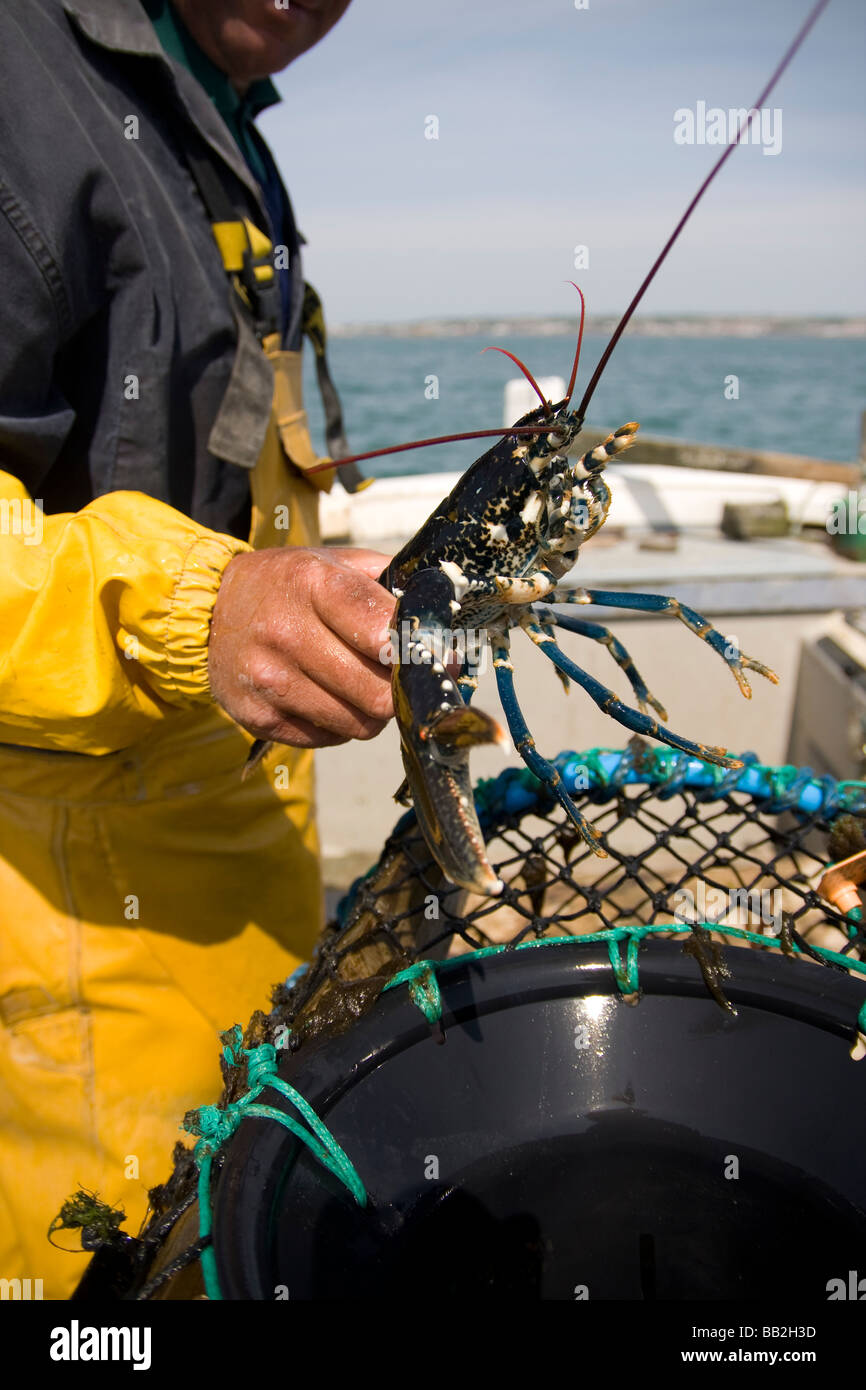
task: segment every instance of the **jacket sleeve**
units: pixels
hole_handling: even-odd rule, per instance
[[[223,571],[234,554],[250,549],[243,541],[204,529],[164,503],[138,493],[116,491],[97,499],[77,513],[45,515],[33,503],[22,483],[9,473],[0,475],[0,742],[96,754],[114,751],[138,740],[173,709],[210,701],[207,673],[207,647],[211,614]]]

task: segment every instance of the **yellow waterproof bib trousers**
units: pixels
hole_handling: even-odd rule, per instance
[[[270,988],[309,955],[321,923],[322,906],[314,812],[312,753],[277,747],[253,777],[240,781],[250,739],[209,700],[206,673],[207,624],[223,568],[245,544],[204,530],[163,504],[141,495],[116,492],[69,516],[45,517],[41,541],[3,536],[12,558],[0,584],[0,790],[0,1278],[41,1280],[44,1297],[68,1297],[88,1258],[52,1248],[45,1233],[63,1201],[81,1184],[125,1208],[132,1233],[145,1213],[147,1188],[166,1180],[183,1113],[220,1094],[218,1032],[268,1004]],[[275,369],[274,408],[262,454],[252,475],[252,545],[317,544],[317,487],[301,475],[316,460],[301,403],[301,354],[281,352],[276,339],[264,343]],[[26,518],[28,499],[17,481],[1,474],[0,498]]]

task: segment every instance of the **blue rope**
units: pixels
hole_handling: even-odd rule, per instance
[[[788,808],[811,815],[819,812],[829,816],[841,811],[866,810],[866,783],[857,781],[837,782],[828,775],[818,776],[809,768],[762,765],[752,751],[739,755],[745,766],[740,769],[724,769],[671,748],[662,747],[636,754],[632,749],[616,750],[593,749],[582,753],[563,752],[553,761],[570,794],[639,784],[657,787],[661,797],[671,796],[687,788],[708,793],[708,799],[720,799],[737,790],[765,803],[765,809],[772,815]],[[476,786],[476,800],[482,825],[494,822],[498,817],[522,813],[553,802],[550,794],[527,769],[508,768],[495,779],[485,779]]]
[[[765,803],[763,809],[773,815],[789,809],[808,815],[822,813],[828,818],[839,812],[866,812],[866,781],[836,781],[828,775],[815,775],[809,767],[762,765],[752,751],[739,755],[745,766],[741,769],[724,769],[663,745],[637,754],[630,748],[619,750],[592,749],[581,753],[565,751],[552,760],[569,795],[629,785],[654,785],[664,800],[687,788],[702,793],[701,800],[720,799],[737,790]],[[505,768],[496,778],[479,780],[473,792],[480,825],[485,832],[506,818],[551,809],[557,798],[528,768]],[[336,919],[342,930],[354,910],[357,894],[378,865],[354,881],[337,906]],[[413,809],[402,814],[388,838],[395,839],[410,829],[416,820]]]

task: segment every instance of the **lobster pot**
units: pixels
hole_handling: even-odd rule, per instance
[[[859,1267],[866,1237],[864,939],[856,907],[836,908],[817,891],[826,867],[866,847],[866,786],[760,765],[751,754],[734,774],[636,741],[625,751],[560,755],[558,770],[608,852],[598,858],[530,773],[510,770],[475,791],[491,861],[507,885],[502,899],[474,898],[443,881],[409,813],[396,827],[376,865],[349,891],[306,973],[275,990],[273,1008],[225,1037],[226,1090],[219,1122],[199,1111],[188,1122],[199,1143],[157,1197],[153,1242],[136,1286],[147,1297],[190,1297],[191,1257],[208,1297],[230,1299],[412,1297],[433,1278],[438,1298],[522,1296],[531,1299],[826,1299],[830,1282]]]

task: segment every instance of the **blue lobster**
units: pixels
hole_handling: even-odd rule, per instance
[[[641,611],[673,613],[724,658],[748,697],[747,668],[777,681],[768,667],[742,654],[701,615],[670,597],[592,589],[557,590],[558,583],[575,565],[580,547],[604,524],[612,499],[602,475],[606,463],[633,443],[638,426],[629,422],[575,461],[567,455],[583,424],[583,412],[568,410],[578,356],[567,396],[555,406],[547,402],[523,417],[509,434],[473,463],[408,544],[393,559],[379,580],[398,598],[392,683],[406,782],[397,797],[412,800],[427,845],[446,877],[465,888],[483,894],[499,894],[503,886],[488,861],[474,806],[468,752],[478,744],[508,740],[495,720],[468,704],[477,685],[476,667],[470,660],[458,673],[448,662],[443,633],[460,628],[486,632],[491,644],[497,685],[511,736],[526,765],[552,790],[588,844],[599,854],[605,854],[594,830],[568,794],[554,765],[538,752],[517,700],[509,651],[509,630],[520,626],[566,679],[580,685],[601,708],[634,733],[649,735],[673,747],[727,767],[742,765],[722,748],[694,743],[668,730],[647,712],[648,705],[664,720],[666,711],[650,692],[625,648],[606,627],[539,605],[540,599],[560,605],[597,604]],[[605,644],[631,684],[639,709],[630,707],[561,651],[554,630],[556,626]]]

